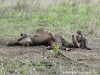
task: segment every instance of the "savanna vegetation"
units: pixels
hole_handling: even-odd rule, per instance
[[[37,29],[42,27],[45,28],[49,29],[56,32],[64,34],[69,35],[74,32],[78,30],[81,30],[86,33],[84,34],[89,34],[93,36],[100,37],[100,8],[99,10],[100,5],[98,3],[94,3],[90,0],[80,1],[80,2],[77,0],[76,1],[70,0],[71,1],[65,0],[58,0],[49,2],[49,1],[42,0],[38,1],[34,1],[30,0],[30,2],[26,0],[18,0],[15,2],[14,2],[11,0],[6,2],[2,1],[0,3],[0,35],[3,36],[17,36],[22,32],[28,32],[28,33],[32,32]],[[5,3],[7,4],[2,4]],[[15,3],[17,4],[14,4]]]
[[[32,33],[39,28],[46,28],[54,32],[63,36],[65,36],[65,38],[70,39],[71,35],[78,30],[81,30],[84,34],[85,36],[89,36],[90,38],[94,37],[96,38],[100,38],[100,1],[98,0],[0,0],[0,36],[3,37],[15,37],[19,36],[20,33],[28,33],[28,34]],[[48,62],[45,58],[41,56],[37,59],[36,59],[33,57],[35,60],[33,61],[31,60],[31,56],[29,59],[28,56],[23,59],[23,56],[22,58],[18,57],[16,53],[15,55],[17,56],[14,58],[12,58],[7,61],[7,59],[2,59],[5,57],[1,57],[2,55],[0,51],[0,75],[5,75],[7,74],[5,73],[10,73],[6,75],[10,75],[13,73],[17,74],[18,75],[53,75],[60,75],[61,72],[64,71],[65,67],[61,62],[68,63],[69,65],[69,61],[64,61],[59,59],[55,59],[55,58]],[[75,71],[76,73],[77,68],[76,64],[72,64],[75,62],[71,63],[70,64],[68,67],[71,66],[73,71]],[[59,52],[58,46],[54,49],[55,53],[53,52],[49,52],[50,55],[53,56]],[[49,66],[53,66],[52,73],[49,70],[46,65],[48,65],[49,62]],[[98,73],[92,70],[90,71],[93,72],[88,75],[100,75]],[[19,54],[21,54],[20,51],[23,50],[24,52],[24,48],[18,49],[19,49]],[[33,47],[32,49],[28,48],[25,48],[27,50],[33,51]],[[83,74],[76,74],[79,75],[85,75]],[[13,48],[9,48],[10,51]],[[87,72],[89,71],[86,69],[85,68],[83,69],[88,71]],[[43,72],[49,72],[45,74]],[[15,46],[16,49],[15,49],[17,53],[17,49]],[[13,53],[12,56],[15,53],[11,51]],[[41,57],[43,59],[38,59]],[[4,47],[3,50],[6,50]],[[37,53],[37,57],[39,56]],[[10,57],[9,55],[8,59]],[[42,74],[40,73],[41,71],[42,73]],[[23,52],[22,54],[24,55]],[[33,73],[35,72],[36,74]],[[10,53],[9,51],[8,53]],[[35,61],[35,63],[33,62]],[[80,69],[79,67],[78,69]],[[35,53],[34,54],[35,56]],[[42,56],[42,53],[41,54]],[[5,56],[6,58],[6,55]],[[6,61],[8,62],[5,62]]]

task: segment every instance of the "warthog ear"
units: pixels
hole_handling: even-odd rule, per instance
[[[77,31],[78,34],[82,34],[81,33],[80,29],[79,31]]]

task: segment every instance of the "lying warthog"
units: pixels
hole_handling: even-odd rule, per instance
[[[35,35],[25,37],[23,38],[24,37],[19,38],[16,42],[10,42],[6,45],[10,46],[19,45],[25,46],[29,46],[42,45],[50,45],[51,46],[54,41],[51,35],[43,34],[45,35],[39,34],[33,34]]]
[[[67,42],[62,36],[54,34],[54,33],[46,29],[40,28],[42,29],[38,29],[36,32],[36,34],[33,34],[29,36],[26,34],[21,34],[21,38],[20,38],[15,42],[10,42],[6,44],[9,46],[19,45],[24,46],[30,46],[43,45],[53,47],[54,43],[59,43],[61,49],[65,50],[67,48],[72,48],[73,46],[73,45]]]
[[[67,42],[62,36],[54,34],[52,31],[45,29],[41,28],[37,30],[36,33],[42,34],[46,33],[47,34],[51,34],[53,38],[55,41],[54,43],[58,43],[60,46],[60,48],[66,50],[68,48],[74,48],[75,46],[71,43]]]

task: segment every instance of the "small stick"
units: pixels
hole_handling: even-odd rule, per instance
[[[45,53],[44,46],[42,50],[43,54],[43,58],[44,60]]]

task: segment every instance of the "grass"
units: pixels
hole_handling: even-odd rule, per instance
[[[0,75],[3,75],[4,74],[4,70],[3,63],[1,63],[0,68]]]
[[[58,32],[58,35],[60,31],[59,31],[60,29],[62,33],[63,32],[65,31],[65,33],[71,35],[71,33],[72,33],[78,30],[81,30],[88,35],[89,34],[94,35],[92,36],[100,37],[99,32],[100,34],[100,29],[99,31],[100,25],[100,11],[99,6],[94,5],[94,4],[89,5],[81,4],[83,5],[78,5],[71,1],[72,2],[67,3],[63,3],[52,5],[50,5],[46,8],[38,7],[40,6],[34,7],[36,5],[22,4],[24,3],[16,5],[18,6],[8,7],[1,7],[0,10],[0,36],[18,36],[21,32],[26,33],[26,32],[28,33],[32,32],[37,29],[43,27],[51,30],[54,31]],[[31,10],[27,11],[29,10],[27,9],[33,9]]]
[[[35,31],[37,29],[43,27],[41,28],[46,28],[51,30],[58,34],[62,35],[67,36],[67,37],[72,35],[72,33],[77,32],[75,31],[80,30],[86,35],[88,35],[96,37],[100,37],[100,9],[98,5],[94,5],[94,3],[86,4],[78,4],[71,0],[72,1],[67,2],[63,2],[58,4],[53,4],[43,7],[42,7],[37,4],[32,4],[32,5],[25,3],[21,2],[18,4],[14,6],[3,6],[1,3],[0,8],[0,36],[8,37],[12,36],[11,37],[19,36],[20,33],[31,33]],[[27,68],[28,69],[30,70],[30,72],[33,71],[33,66],[29,69],[30,65],[29,64],[31,63],[27,61],[29,60],[23,60],[24,64],[22,66],[19,59],[15,59],[10,62],[7,68],[3,67],[3,65],[4,64],[0,63],[0,75],[3,75],[4,71],[6,70],[11,73],[15,72],[17,70],[23,75],[27,74],[26,73]],[[40,70],[44,70],[47,68],[43,65],[45,64],[41,64],[41,61],[38,61],[37,65],[41,65],[36,67],[36,68]],[[98,74],[94,74],[92,75],[96,75]],[[31,69],[32,68],[32,70]]]
[[[0,71],[0,75],[5,75],[5,72],[11,74],[15,74],[13,73],[24,75],[30,74],[34,75],[34,73],[38,72],[42,72],[40,73],[50,70],[51,67],[53,67],[54,64],[55,66],[54,67],[56,68],[54,68],[56,71],[57,63],[58,62],[45,60],[38,59],[34,60],[36,61],[34,62],[28,59],[24,59],[16,58],[11,60],[10,60],[8,64],[7,63],[6,67],[3,67],[3,71],[1,68]],[[47,66],[47,65],[51,65],[51,66]]]
[[[89,72],[85,71],[87,72],[83,71],[81,73],[81,69],[79,70],[77,69],[79,69],[77,65],[74,64],[70,65],[71,70],[66,70],[67,65],[66,67],[63,62],[59,61],[57,61],[54,59],[49,61],[47,60],[36,59],[34,62],[30,62],[32,61],[27,58],[28,59],[13,58],[15,59],[11,59],[10,62],[9,60],[5,66],[1,65],[0,66],[0,75],[6,75],[6,73],[10,75],[11,74],[16,74],[20,75],[18,74],[25,75],[32,75],[30,74],[34,75],[34,73],[41,75],[43,74],[43,75],[48,72],[48,74],[52,75],[53,73],[52,72],[56,73],[55,74],[55,75],[62,74],[63,71],[65,74],[78,74],[82,75],[86,74],[91,75],[98,75],[100,74],[94,71]],[[52,65],[50,66],[45,66],[47,65]],[[65,60],[60,59],[63,61]]]

